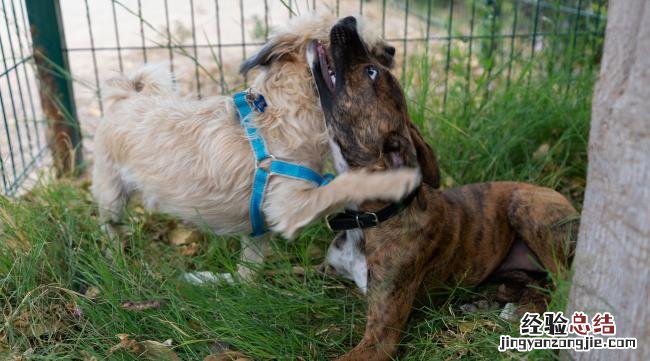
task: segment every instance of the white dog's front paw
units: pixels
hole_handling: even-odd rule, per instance
[[[397,201],[401,200],[409,194],[421,184],[421,174],[419,169],[409,168],[400,169],[387,171],[387,189],[388,190],[385,195],[386,200]]]
[[[190,272],[183,274],[182,278],[187,282],[196,285],[201,285],[207,283],[217,283],[224,282],[228,284],[234,284],[235,280],[231,273],[225,273],[215,274],[209,271],[201,271],[199,272]]]

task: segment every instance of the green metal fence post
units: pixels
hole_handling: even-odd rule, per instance
[[[33,50],[39,84],[39,93],[44,114],[48,122],[49,130],[49,142],[58,176],[69,174],[77,168],[82,162],[81,135],[75,105],[69,65],[67,54],[64,50],[66,46],[60,7],[58,0],[26,0],[26,5],[32,38]]]

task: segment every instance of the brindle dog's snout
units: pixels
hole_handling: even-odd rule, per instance
[[[346,44],[349,39],[349,34],[352,32],[356,32],[356,27],[357,21],[353,16],[349,16],[342,19],[334,26],[332,28],[330,33],[332,44],[341,45]]]
[[[367,60],[369,54],[365,45],[361,40],[357,31],[357,21],[354,16],[349,16],[339,21],[330,31],[330,37],[332,45],[332,50],[335,59],[340,58],[346,62],[352,61],[357,62]]]
[[[356,23],[357,25],[356,18],[353,16],[347,16],[339,21],[339,24],[345,26],[351,27],[352,28],[356,28]]]

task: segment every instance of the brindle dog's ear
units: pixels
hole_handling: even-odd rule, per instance
[[[434,188],[439,188],[440,183],[439,180],[439,170],[437,162],[437,158],[431,147],[426,142],[421,135],[419,131],[413,123],[409,121],[409,130],[412,141],[416,151],[417,159],[421,171],[423,182]]]
[[[412,158],[408,156],[410,145],[409,139],[397,134],[391,134],[385,138],[382,153],[387,163],[389,168],[398,168],[406,166],[414,167],[415,165]]]
[[[245,75],[252,69],[258,66],[267,66],[272,62],[289,55],[296,50],[299,43],[297,37],[291,34],[281,34],[272,38],[256,53],[244,61],[241,65],[239,70],[240,74]]]
[[[372,50],[373,54],[380,64],[390,69],[394,67],[395,62],[394,57],[396,51],[395,47],[392,46],[385,43],[382,45],[377,46]]]

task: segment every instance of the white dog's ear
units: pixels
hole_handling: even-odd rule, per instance
[[[280,34],[272,38],[256,53],[244,61],[241,65],[239,70],[240,74],[244,75],[252,69],[258,66],[268,66],[271,62],[276,61],[288,56],[295,52],[300,45],[299,37],[293,34]]]

